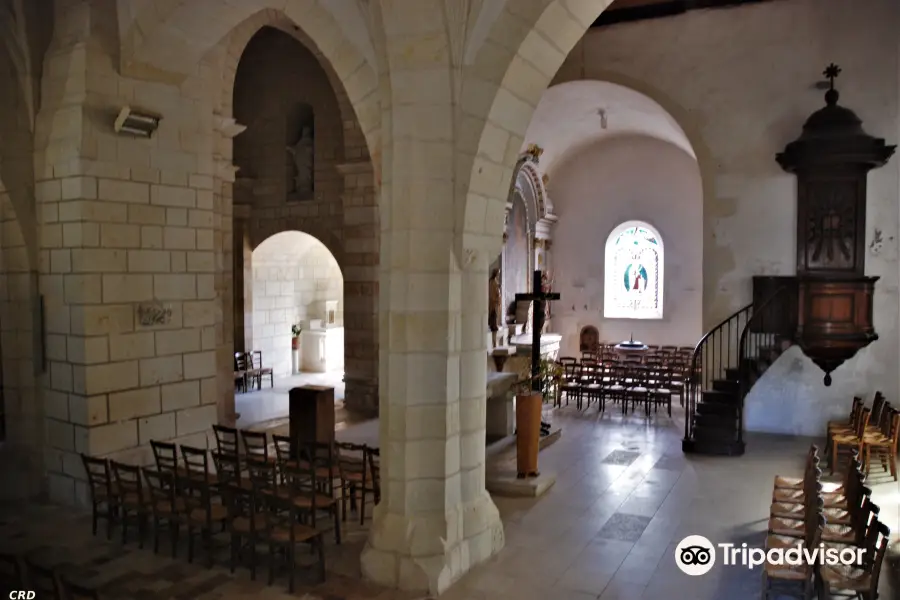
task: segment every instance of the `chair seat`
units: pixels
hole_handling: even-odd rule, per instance
[[[349,482],[357,482],[361,483],[364,478],[364,473],[361,471],[349,471],[345,468],[342,473],[342,480]],[[371,480],[371,477],[365,477],[366,481]]]
[[[802,489],[788,489],[776,488],[773,492],[772,503],[785,503],[804,504],[806,500],[806,492]]]
[[[167,515],[183,513],[185,510],[185,503],[183,498],[175,498],[174,504],[167,500],[162,500],[155,503],[154,508],[156,513]]]
[[[841,565],[833,566],[824,565],[820,567],[819,573],[820,579],[831,587],[845,591],[868,591],[871,587],[871,573],[859,568]]]
[[[218,522],[224,521],[228,516],[227,508],[223,505],[218,503],[212,503],[209,508],[209,521]],[[194,522],[203,523],[207,523],[207,507],[202,506],[193,508],[190,512],[189,519]]]
[[[282,543],[289,543],[291,539],[291,534],[293,529],[293,537],[296,542],[303,542],[321,536],[321,531],[307,525],[295,523],[288,527],[277,527],[267,533],[269,538]]]
[[[848,544],[853,543],[856,538],[856,532],[851,525],[833,524],[826,524],[826,525],[822,533],[822,541],[827,542],[834,542]]]
[[[231,521],[231,528],[238,533],[247,533],[251,531],[251,524],[253,525],[253,529],[257,531],[262,530],[266,524],[266,516],[260,513],[256,513],[252,517],[246,516],[237,517]]]
[[[792,537],[804,537],[806,525],[804,519],[793,519],[778,517],[770,517],[768,525],[768,532],[771,534]]]
[[[882,432],[873,433],[866,433],[863,438],[864,443],[868,445],[890,446],[892,442],[891,438],[886,436]]]
[[[848,445],[858,445],[860,439],[854,434],[846,434],[840,433],[832,436],[833,443]]]
[[[825,508],[838,508],[845,509],[849,508],[847,496],[842,492],[833,492],[829,493],[821,493]]]
[[[150,497],[148,492],[144,489],[139,496],[137,492],[126,492],[119,496],[119,502],[127,507],[133,508],[138,507],[142,507],[148,504]]]
[[[826,508],[824,511],[824,515],[826,519],[826,523],[829,525],[849,525],[853,523],[853,518],[851,514],[848,510],[840,508]]]
[[[803,519],[805,514],[806,508],[803,504],[795,503],[782,503],[780,502],[771,504],[770,516],[793,519]]]
[[[805,564],[796,565],[778,564],[767,562],[765,565],[765,571],[767,576],[772,579],[796,581],[804,581],[808,579],[812,576],[813,569],[811,565]]]
[[[795,548],[803,544],[803,539],[793,536],[771,534],[767,536],[766,545],[766,549],[784,549]]]
[[[776,476],[774,482],[774,488],[779,489],[785,489],[802,490],[804,486],[805,482],[804,478]]]

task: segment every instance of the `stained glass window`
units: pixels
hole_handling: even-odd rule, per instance
[[[629,221],[615,228],[607,239],[605,250],[605,269],[604,314],[605,318],[662,319],[663,280],[664,252],[661,236],[649,224],[637,221]]]

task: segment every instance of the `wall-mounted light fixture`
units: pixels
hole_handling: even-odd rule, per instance
[[[114,124],[114,128],[117,133],[125,133],[140,137],[150,138],[158,127],[161,117],[150,113],[140,111],[128,106],[124,106],[121,110]]]

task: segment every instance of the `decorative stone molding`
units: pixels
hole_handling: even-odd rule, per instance
[[[222,134],[225,137],[231,139],[244,132],[247,128],[247,126],[237,123],[235,119],[230,117],[226,117],[215,113],[214,118],[214,124],[215,130]]]

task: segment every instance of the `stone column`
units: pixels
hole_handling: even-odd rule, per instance
[[[78,452],[137,462],[150,461],[149,440],[173,440],[203,447],[212,424],[218,420],[217,354],[230,339],[217,297],[228,282],[222,276],[226,256],[216,252],[217,237],[230,228],[230,211],[216,212],[214,182],[214,125],[204,83],[196,79],[177,84],[124,78],[114,69],[118,61],[106,51],[117,43],[115,15],[103,10],[107,3],[61,3],[55,22],[55,37],[45,59],[44,100],[36,126],[39,209],[58,236],[44,237],[41,260],[41,293],[45,296],[48,370],[45,397],[48,445],[54,449],[48,465],[50,494],[56,501],[87,503],[88,491]],[[141,108],[164,116],[152,139],[116,134],[112,126],[116,108],[138,102]]]
[[[373,414],[378,412],[378,269],[379,259],[378,236],[378,208],[371,160],[365,159],[336,166],[344,179],[343,206],[344,228],[344,269],[343,273],[345,345],[345,406],[351,411]]]

